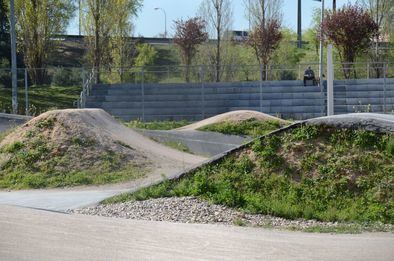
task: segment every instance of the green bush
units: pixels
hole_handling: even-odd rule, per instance
[[[54,75],[53,73],[52,85],[59,86],[75,86],[82,85],[82,76],[81,78],[82,70],[80,69],[60,68],[56,69]]]

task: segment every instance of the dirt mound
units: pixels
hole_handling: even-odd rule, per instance
[[[247,110],[239,110],[237,111],[233,111],[217,115],[203,120],[183,127],[176,129],[186,131],[191,130],[196,130],[204,127],[209,125],[226,122],[241,122],[253,119],[260,121],[278,121],[284,125],[289,123],[284,120],[270,115],[255,111]]]
[[[58,110],[47,112],[29,121],[16,129],[4,138],[0,143],[0,173],[2,177],[17,175],[16,171],[43,175],[47,178],[52,175],[63,176],[73,172],[87,171],[112,173],[114,171],[129,171],[131,166],[140,173],[147,171],[151,172],[158,169],[181,169],[192,164],[200,162],[205,159],[178,151],[161,145],[122,125],[106,112],[100,109],[69,109],[67,110]],[[99,183],[106,183],[102,179]]]

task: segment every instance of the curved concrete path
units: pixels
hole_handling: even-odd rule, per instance
[[[79,187],[71,189],[32,190],[22,191],[0,191],[0,204],[6,204],[31,207],[51,210],[62,211],[96,204],[102,200],[111,196],[125,192],[131,192],[145,186],[148,186],[161,181],[163,178],[163,174],[169,179],[177,177],[186,171],[186,172],[194,167],[189,168],[190,165],[186,165],[181,169],[163,169],[142,179],[124,184],[116,185],[111,185],[96,187]],[[394,128],[394,115],[388,115],[365,113],[360,114],[353,114],[339,115],[328,117],[323,117],[300,122],[293,125],[294,126],[304,123],[309,124],[327,124],[339,127],[360,127],[374,130],[391,132]],[[214,161],[231,153],[231,150],[218,155],[211,159],[197,164],[196,166],[212,161]]]
[[[270,230],[259,228],[232,227],[216,225],[186,224],[119,219],[94,216],[71,215],[0,205],[0,260],[38,260],[42,261],[49,260],[276,260],[289,261],[300,260],[304,261],[313,260],[355,260],[359,261],[368,260],[380,261],[393,260],[394,252],[394,234],[383,233],[348,235],[317,234]]]

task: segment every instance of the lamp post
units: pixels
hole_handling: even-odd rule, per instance
[[[15,21],[15,15],[14,4],[14,0],[10,0],[10,9],[11,37],[11,59],[12,87],[12,112],[13,114],[17,114],[18,103],[17,102],[17,70],[16,49],[16,42]]]
[[[320,49],[319,54],[320,52],[319,70],[319,83],[320,87],[322,87],[323,81],[323,32],[324,31],[320,30]],[[322,25],[324,18],[324,11],[325,7],[324,0],[314,0],[321,2],[321,25]]]
[[[165,21],[165,25],[164,38],[167,38],[167,18],[166,13],[164,9],[159,7],[155,7],[157,8],[154,8],[154,10],[161,10],[164,14]]]
[[[298,4],[297,11],[298,15],[297,16],[297,46],[298,48],[302,48],[302,26],[301,22],[302,16],[301,6],[302,6],[301,0],[298,0]]]

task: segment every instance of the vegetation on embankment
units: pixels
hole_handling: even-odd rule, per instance
[[[217,132],[230,135],[245,135],[255,137],[261,136],[278,129],[285,126],[284,124],[279,121],[275,120],[267,120],[263,121],[252,118],[244,121],[237,122],[233,122],[229,121],[211,124],[198,129],[202,131],[208,131]]]
[[[178,180],[166,181],[160,184],[143,189],[131,194],[125,194],[103,201],[109,203],[152,198],[180,196],[196,196],[220,204],[241,209],[246,212],[268,214],[293,219],[297,218],[314,219],[325,221],[375,222],[394,223],[394,199],[393,195],[394,177],[394,134],[379,134],[362,130],[340,130],[323,126],[303,126],[283,133],[257,140],[250,146],[223,159],[218,163],[206,166],[201,169]]]
[[[190,124],[190,122],[186,120],[178,121],[169,121],[171,120],[165,121],[157,121],[145,122],[138,120],[133,120],[135,121],[125,122],[124,123],[127,127],[140,129],[155,130],[170,130],[174,129]]]
[[[145,156],[129,146],[94,128],[83,120],[83,115],[76,113],[70,113],[59,111],[53,111],[42,115],[17,128],[6,135],[1,135],[0,142],[0,188],[17,189],[75,186],[79,185],[100,184],[119,182],[134,179],[144,175],[149,163]]]
[[[81,90],[81,86],[69,86],[65,87],[61,86],[44,85],[40,86],[30,86],[28,91],[29,107],[29,115],[38,115],[49,110],[57,109],[74,108],[74,103],[78,98],[80,94]],[[12,109],[11,102],[12,92],[11,88],[0,87],[0,112],[5,112],[9,113]],[[21,114],[25,114],[25,93],[24,88],[18,88],[18,112]]]

